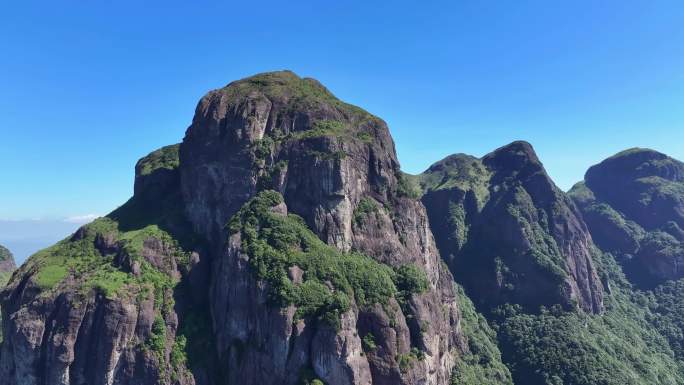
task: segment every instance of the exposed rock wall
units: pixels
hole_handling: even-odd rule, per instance
[[[395,354],[355,358],[360,364],[345,369],[361,380],[369,377],[365,369],[370,365],[374,383],[448,383],[452,363],[451,352],[459,343],[458,310],[450,272],[441,266],[424,208],[417,200],[402,196],[398,189],[399,166],[389,132],[383,121],[359,109],[341,102],[315,81],[284,72],[264,75],[235,82],[223,89],[211,92],[200,101],[193,121],[181,146],[181,180],[187,213],[197,231],[219,244],[225,235],[224,226],[237,209],[260,189],[271,188],[281,192],[290,211],[302,216],[311,228],[321,239],[343,251],[359,251],[393,267],[414,263],[427,273],[431,288],[427,294],[411,299],[412,321],[401,333],[411,335],[417,347],[426,353],[421,370],[404,375],[399,369]],[[214,324],[221,341],[246,338],[242,327],[231,326],[240,313],[225,319],[217,315],[231,302],[222,293],[234,293],[237,297],[257,295],[250,277],[220,276],[212,285]],[[257,334],[268,335],[281,346],[273,351],[282,351],[291,332],[292,319],[261,315],[272,323],[251,325]],[[235,267],[237,254],[229,247],[216,261],[215,271],[235,273],[223,264]],[[347,314],[350,329],[341,334],[353,335],[362,314]],[[330,358],[331,364],[344,365],[346,357]],[[388,315],[370,313],[365,319],[386,319]],[[266,361],[277,363],[283,359],[269,356]],[[334,344],[337,337],[328,336],[326,344]],[[254,383],[272,378],[265,374]],[[248,319],[261,318],[253,314]]]

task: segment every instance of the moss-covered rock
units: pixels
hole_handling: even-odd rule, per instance
[[[301,218],[294,214],[283,215],[272,211],[273,207],[283,204],[282,196],[274,191],[264,191],[248,202],[233,218],[229,224],[230,231],[241,235],[242,252],[248,256],[251,268],[257,278],[268,284],[270,298],[275,305],[283,307],[293,305],[297,308],[296,319],[315,319],[339,328],[341,315],[349,310],[352,302],[361,307],[370,307],[376,304],[385,305],[397,294],[396,282],[409,294],[422,292],[427,289],[425,281],[420,281],[419,271],[411,270],[412,274],[404,273],[409,269],[401,267],[398,274],[391,268],[361,254],[353,253],[343,253],[324,243],[309,229]],[[301,277],[294,282],[289,276],[292,268],[300,270]]]

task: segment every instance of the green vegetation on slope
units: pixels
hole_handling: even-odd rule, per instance
[[[594,216],[599,217],[606,221],[608,221],[612,227],[619,229],[624,237],[634,241],[634,243],[638,243],[645,235],[644,229],[633,221],[627,219],[621,214],[607,204],[603,203],[593,203],[586,206],[584,211],[586,216]]]
[[[31,279],[46,295],[57,290],[75,293],[75,303],[94,291],[113,301],[142,301],[151,295],[154,300],[155,320],[147,340],[139,346],[143,351],[151,353],[159,362],[163,379],[169,381],[185,374],[187,367],[206,366],[207,349],[211,349],[211,329],[206,313],[189,307],[182,313],[175,341],[169,346],[168,335],[170,326],[176,322],[173,315],[176,295],[188,296],[188,290],[182,285],[177,273],[189,270],[189,251],[199,244],[182,211],[179,192],[175,188],[177,181],[166,179],[169,190],[158,196],[143,189],[127,202],[109,215],[84,226],[71,237],[33,255],[21,269],[31,275]],[[161,170],[174,169],[178,164],[178,145],[162,148],[141,159],[136,166],[137,176],[147,176]],[[192,306],[188,301],[184,301],[184,307]]]
[[[170,235],[154,224],[138,230],[123,232],[119,231],[117,222],[109,218],[100,218],[82,228],[79,235],[63,241],[32,256],[28,263],[35,272],[32,279],[42,290],[50,290],[57,286],[68,276],[78,280],[81,292],[86,292],[93,288],[99,290],[108,297],[114,297],[123,286],[132,284],[141,287],[149,283],[158,289],[169,286],[170,277],[160,272],[142,257],[143,244],[147,239],[155,238],[167,244],[176,246]],[[114,265],[115,254],[120,250],[140,264],[143,273],[138,277],[120,270],[119,266]],[[105,241],[109,240],[118,247],[108,250],[103,247],[98,249],[97,245]]]
[[[507,367],[502,363],[501,354],[497,345],[497,337],[495,332],[488,324],[485,318],[477,312],[472,302],[467,296],[460,285],[456,285],[461,319],[462,332],[468,343],[468,352],[457,358],[451,381],[451,385],[495,385],[500,384],[513,385],[511,375]]]
[[[427,287],[423,272],[416,267],[400,267],[397,271],[366,256],[356,253],[343,253],[321,241],[306,225],[302,219],[294,214],[283,215],[272,212],[271,208],[283,203],[282,196],[275,191],[263,191],[247,203],[231,220],[228,226],[231,233],[241,232],[242,252],[249,256],[250,265],[258,279],[268,282],[270,298],[276,306],[294,305],[298,308],[296,316],[300,318],[316,319],[333,326],[339,326],[340,315],[349,309],[352,299],[361,307],[387,303],[389,299],[404,292],[419,293]],[[302,283],[295,283],[288,277],[288,271],[295,266],[303,271]]]
[[[361,225],[369,216],[377,213],[379,209],[379,205],[372,198],[364,197],[359,202],[354,212],[354,223],[357,225]]]
[[[596,261],[601,274],[609,280],[613,293],[606,298],[606,312],[600,315],[589,315],[579,311],[566,312],[557,306],[550,309],[542,308],[538,314],[525,313],[519,306],[505,305],[498,308],[493,314],[498,332],[500,349],[516,383],[547,385],[566,384],[580,385],[667,384],[681,384],[684,380],[682,364],[674,358],[674,354],[663,337],[651,327],[649,320],[654,316],[644,304],[643,294],[632,292],[619,267],[611,255],[596,252]]]
[[[143,347],[153,353],[161,364],[165,364],[167,351],[166,346],[166,324],[165,319],[172,311],[174,304],[173,291],[178,283],[178,278],[172,275],[171,257],[179,264],[187,264],[188,255],[169,234],[155,225],[149,225],[136,230],[122,231],[119,223],[111,218],[101,218],[81,228],[75,235],[33,255],[23,268],[32,271],[32,280],[44,293],[56,290],[69,290],[81,296],[86,296],[93,289],[111,300],[119,298],[128,301],[138,301],[152,294],[157,315],[150,338]],[[164,250],[170,251],[171,255],[162,255],[164,266],[155,266],[144,257],[143,250],[149,242],[161,242]],[[174,375],[183,368],[174,368],[163,373]],[[135,273],[129,268],[135,264],[139,270]]]
[[[596,199],[594,193],[586,186],[585,182],[578,182],[568,191],[568,195],[581,207],[583,207],[594,202]]]
[[[317,121],[314,121],[312,125],[312,129],[295,133],[293,136],[294,139],[304,139],[321,137],[332,136],[338,137],[344,135],[349,131],[345,129],[344,122],[333,120],[321,120]]]
[[[419,183],[420,177],[404,173],[400,171],[397,175],[397,195],[401,197],[406,197],[414,199],[418,199],[422,195],[422,191]]]
[[[454,154],[434,164],[427,170],[418,176],[420,185],[423,192],[445,190],[457,188],[463,191],[472,191],[480,209],[489,196],[489,181],[491,173],[480,159],[464,154]]]
[[[565,257],[562,253],[555,239],[551,236],[552,230],[546,212],[537,209],[533,200],[528,191],[517,185],[513,190],[513,200],[506,206],[508,214],[515,218],[526,237],[531,245],[530,249],[528,253],[536,262],[540,267],[551,274],[557,279],[559,284],[567,275]]]
[[[635,184],[639,186],[642,191],[640,199],[638,203],[644,206],[651,204],[654,199],[667,199],[665,198],[676,199],[684,195],[684,183],[677,181],[673,181],[657,176],[646,176],[634,180]]]
[[[650,320],[653,325],[669,342],[678,359],[684,360],[684,279],[673,281],[669,281],[651,291],[644,292],[643,303],[649,307],[653,313]]]
[[[173,145],[165,146],[151,153],[139,160],[136,166],[136,171],[139,175],[143,176],[151,174],[154,171],[162,168],[165,169],[174,169],[178,167],[179,163],[179,155],[178,155],[180,144],[175,144]]]

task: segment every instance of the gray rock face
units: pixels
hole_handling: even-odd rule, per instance
[[[57,290],[47,290],[36,282],[37,267],[29,261],[20,272],[21,279],[12,281],[3,294],[3,329],[4,339],[0,352],[0,384],[34,385],[43,384],[67,385],[78,384],[108,384],[159,383],[194,384],[191,378],[180,377],[171,383],[165,366],[161,364],[155,353],[146,348],[152,334],[156,313],[154,291],[140,292],[131,288],[127,296],[108,297],[97,291],[83,291],[83,282],[76,276],[66,277]],[[167,337],[173,340],[177,326],[176,314],[169,314],[166,327]],[[78,232],[73,241],[80,241]],[[174,258],[170,255],[165,255],[166,260]],[[151,248],[148,253],[155,253]]]
[[[233,83],[223,89],[211,92],[200,101],[195,117],[180,148],[182,188],[187,214],[196,230],[219,245],[225,234],[224,225],[235,212],[260,189],[271,188],[283,193],[288,210],[303,217],[309,226],[321,239],[343,251],[359,251],[393,267],[413,262],[424,269],[431,283],[430,292],[412,300],[415,316],[403,331],[402,343],[410,348],[406,338],[410,335],[427,356],[411,370],[400,370],[395,354],[359,356],[358,324],[361,318],[387,320],[385,313],[366,315],[355,312],[345,314],[344,327],[338,334],[318,330],[296,340],[310,341],[302,352],[288,349],[289,341],[298,331],[292,327],[292,317],[248,299],[263,298],[255,281],[245,274],[235,247],[224,250],[213,266],[217,276],[213,281],[210,298],[220,352],[224,351],[237,341],[244,343],[248,332],[271,344],[269,349],[241,348],[250,359],[239,371],[253,373],[255,377],[241,378],[249,383],[291,383],[284,376],[311,359],[315,372],[331,384],[392,383],[416,383],[447,384],[452,364],[451,351],[459,344],[458,311],[450,274],[441,264],[424,209],[420,202],[400,195],[398,188],[399,167],[391,138],[384,122],[362,110],[339,101],[314,80],[297,78],[293,73],[284,72],[261,75]],[[286,361],[283,352],[293,355],[294,361]],[[362,204],[372,208],[365,212],[359,209]]]
[[[178,172],[159,164],[143,171],[141,166],[136,169],[136,196],[110,215],[81,228],[69,238],[32,256],[19,270],[2,293],[3,333],[4,339],[0,348],[0,385],[93,385],[158,384],[190,385],[196,383],[189,369],[172,364],[172,352],[178,332],[179,316],[186,309],[184,297],[175,295],[172,283],[188,277],[182,251],[159,226],[173,233],[184,224],[176,217],[173,209],[178,205]],[[152,158],[144,158],[138,166]]]
[[[480,159],[464,155],[455,155],[435,164],[418,178],[425,192],[423,198],[441,251],[449,261],[451,269],[464,284],[475,302],[487,306],[510,302],[536,309],[541,305],[561,304],[570,307],[575,303],[585,311],[597,313],[603,309],[603,290],[592,261],[591,253],[592,241],[587,229],[574,203],[553,184],[530,145],[524,142],[514,142],[495,151]]]
[[[249,256],[241,253],[240,238],[237,234],[229,240],[225,255],[214,263],[216,269],[211,288],[213,320],[217,326],[215,333],[218,351],[222,353],[221,357],[228,383],[265,384],[299,384],[302,370],[312,368],[318,377],[330,384],[372,384],[372,379],[368,361],[364,356],[356,324],[358,310],[353,310],[342,316],[340,330],[306,325],[306,321],[294,319],[296,307],[292,306],[282,309],[270,304],[265,286],[253,278],[248,264]]]

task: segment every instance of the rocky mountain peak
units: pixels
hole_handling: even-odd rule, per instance
[[[681,384],[684,352],[682,306],[684,275],[682,163],[651,150],[629,149],[597,165],[567,195],[553,183],[529,142],[516,141],[479,158],[463,154],[449,155],[419,175],[402,174],[386,123],[369,113],[339,100],[319,82],[282,71],[254,75],[210,92],[201,99],[183,141],[149,153],[136,164],[134,196],[110,214],[81,227],[70,237],[33,255],[14,274],[0,296],[3,311],[0,351],[0,385],[125,385],[315,385],[578,384]],[[0,247],[0,271],[15,268],[5,248]],[[623,273],[641,288],[636,292]]]
[[[443,256],[449,263],[455,276],[463,282],[477,303],[485,307],[507,302],[517,303],[532,309],[542,305],[561,304],[568,307],[575,303],[588,312],[600,312],[602,308],[602,290],[591,256],[591,238],[573,202],[551,181],[530,143],[517,141],[496,150],[480,159],[459,155],[448,157],[434,165],[418,177],[425,192],[422,199],[427,208],[436,241]]]
[[[672,221],[684,229],[684,163],[656,151],[636,148],[623,151],[590,168],[585,175],[585,185],[592,192],[596,199],[607,203],[628,217],[650,230],[661,227],[668,221]]]
[[[282,192],[288,204],[296,210],[318,210],[315,202],[345,206],[351,212],[365,194],[383,203],[396,194],[397,176],[399,167],[392,139],[384,122],[361,109],[343,102],[314,80],[300,78],[290,71],[256,75],[230,84],[226,87],[210,92],[199,102],[192,125],[188,129],[180,149],[182,188],[189,215],[197,231],[215,240],[226,220],[260,189],[271,188]],[[307,221],[343,248],[351,248],[351,220],[348,216],[342,224],[333,224],[327,219],[301,212]]]
[[[616,254],[629,278],[635,283],[643,287],[651,287],[669,279],[676,279],[684,276],[684,272],[679,267],[684,261],[684,194],[684,163],[656,151],[638,148],[633,148],[621,152],[593,166],[587,171],[584,181],[575,185],[569,193],[580,207],[594,239],[601,248]]]
[[[464,349],[462,336],[453,327],[459,318],[456,296],[449,271],[443,267],[430,230],[424,207],[405,190],[392,140],[385,122],[359,108],[342,102],[315,80],[302,78],[288,71],[257,75],[231,83],[226,87],[210,92],[199,101],[192,123],[179,147],[170,146],[154,152],[142,159],[136,167],[136,201],[180,191],[181,208],[197,234],[207,240],[209,253],[200,260],[211,265],[205,280],[210,282],[209,300],[218,344],[218,359],[235,375],[276,363],[269,373],[255,373],[252,379],[256,383],[281,383],[288,375],[282,371],[310,364],[322,378],[330,378],[329,370],[346,371],[333,378],[355,378],[354,383],[365,383],[371,378],[378,383],[444,383],[450,376],[454,348]],[[371,309],[354,304],[343,315],[342,331],[326,335],[326,345],[360,346],[359,338],[371,329],[377,338],[376,343],[386,353],[360,358],[355,351],[329,351],[334,367],[322,366],[308,358],[319,345],[320,328],[315,323],[303,324],[293,331],[294,312],[285,316],[266,302],[243,301],[248,298],[260,298],[268,293],[268,286],[261,286],[240,261],[256,257],[246,250],[247,244],[227,231],[226,224],[266,192],[275,193],[283,200],[278,207],[289,216],[300,217],[315,236],[340,251],[360,253],[394,269],[405,269],[414,265],[418,274],[424,274],[429,290],[410,300],[411,304],[403,309]],[[300,285],[307,266],[290,266],[287,274]],[[250,318],[267,320],[268,324],[254,323],[249,332],[233,326]],[[422,357],[412,368],[399,368],[399,357],[405,361],[415,355]],[[246,347],[257,346],[265,340],[278,344],[277,349],[265,351]],[[251,358],[246,361],[234,359],[236,350]],[[291,357],[276,355],[292,347]],[[401,321],[387,325],[387,317]],[[223,312],[228,308],[235,310],[229,316]]]
[[[4,263],[5,262],[9,263],[14,264],[14,259],[13,254],[10,252],[11,251],[2,245],[0,245],[0,262]]]
[[[542,167],[542,165],[538,158],[532,145],[525,141],[515,141],[507,145],[501,147],[484,156],[483,161],[492,167],[504,169],[517,170],[527,167]]]
[[[381,133],[373,131],[366,123],[377,123],[382,126],[381,122],[371,122],[379,119],[358,107],[342,102],[318,81],[310,78],[301,78],[289,70],[259,74],[233,82],[222,88],[209,92],[198,104],[191,128],[186,136],[201,135],[204,129],[215,129],[213,122],[224,122],[224,134],[233,131],[234,139],[252,141],[262,139],[263,135],[278,136],[285,136],[311,130],[328,131],[337,135],[353,134],[365,132],[362,138],[369,140],[383,134],[381,139],[390,139],[386,129]],[[382,131],[382,127],[375,127]],[[249,120],[244,122],[239,119]]]

